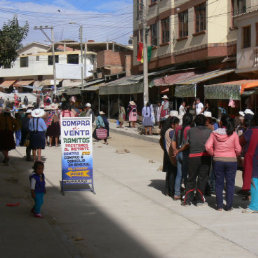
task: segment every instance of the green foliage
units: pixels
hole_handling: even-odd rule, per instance
[[[16,51],[22,47],[21,43],[23,39],[25,39],[27,35],[29,30],[29,25],[27,21],[23,27],[18,25],[20,24],[19,23],[17,17],[15,17],[11,20],[10,20],[6,23],[4,23],[2,28],[0,31],[0,66],[3,66],[10,67],[11,63],[16,60],[16,59],[18,55]]]

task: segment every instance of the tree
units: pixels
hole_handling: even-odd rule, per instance
[[[4,66],[9,67],[11,66],[11,63],[15,61],[18,55],[17,50],[21,48],[22,44],[21,45],[22,40],[26,38],[27,35],[29,30],[29,25],[27,21],[23,27],[18,25],[20,24],[19,23],[17,17],[15,17],[11,20],[10,20],[6,23],[4,23],[2,28],[0,31],[0,66]]]

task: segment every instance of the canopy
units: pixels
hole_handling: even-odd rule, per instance
[[[16,87],[22,86],[26,86],[31,84],[35,81],[33,80],[20,80],[22,81],[18,81],[13,85]]]
[[[130,94],[134,94],[143,93],[143,81],[142,83],[143,76],[141,75],[135,75],[128,77],[124,77],[106,84],[105,86],[99,88],[99,95],[120,95],[125,94],[123,95]]]
[[[204,92],[205,98],[210,99],[227,99],[240,100],[241,96],[247,90],[258,88],[258,80],[240,80],[238,81],[234,81],[217,84],[209,85],[205,85],[204,88]]]
[[[8,88],[14,84],[16,80],[7,80],[5,81],[0,84],[0,87]]]
[[[227,69],[229,70],[217,70],[205,73],[200,74],[196,74],[186,79],[180,81],[176,83],[175,92],[175,97],[185,98],[186,97],[196,97],[196,90],[197,84],[226,75],[234,72],[236,70],[232,69]]]

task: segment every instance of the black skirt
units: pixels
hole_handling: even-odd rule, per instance
[[[45,147],[45,132],[30,132],[30,148],[34,150],[37,149],[44,149]]]
[[[9,151],[16,148],[16,145],[14,139],[14,135],[13,131],[7,130],[1,130],[0,133],[0,150],[2,151],[6,150],[4,151]]]

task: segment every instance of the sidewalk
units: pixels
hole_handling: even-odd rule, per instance
[[[160,136],[158,135],[146,135],[140,134],[137,128],[131,128],[128,126],[128,122],[126,122],[123,128],[119,128],[114,121],[110,120],[109,123],[110,121],[109,127],[110,125],[110,131],[116,133],[123,135],[124,135],[147,141],[157,143],[159,143]],[[139,126],[139,124],[136,125]]]
[[[43,258],[51,258],[62,257],[66,258],[71,257],[80,257],[73,252],[73,248],[69,242],[61,232],[58,227],[55,227],[53,219],[46,215],[44,219],[34,218],[30,212],[33,204],[32,198],[30,197],[29,182],[28,177],[32,170],[32,162],[26,162],[21,156],[18,149],[11,151],[11,158],[10,165],[6,166],[1,163],[0,166],[0,212],[1,216],[0,225],[1,230],[0,241],[0,256],[7,258],[28,258],[32,257]],[[5,206],[8,204],[17,206],[11,207]],[[2,160],[2,156],[0,153],[0,160]]]

